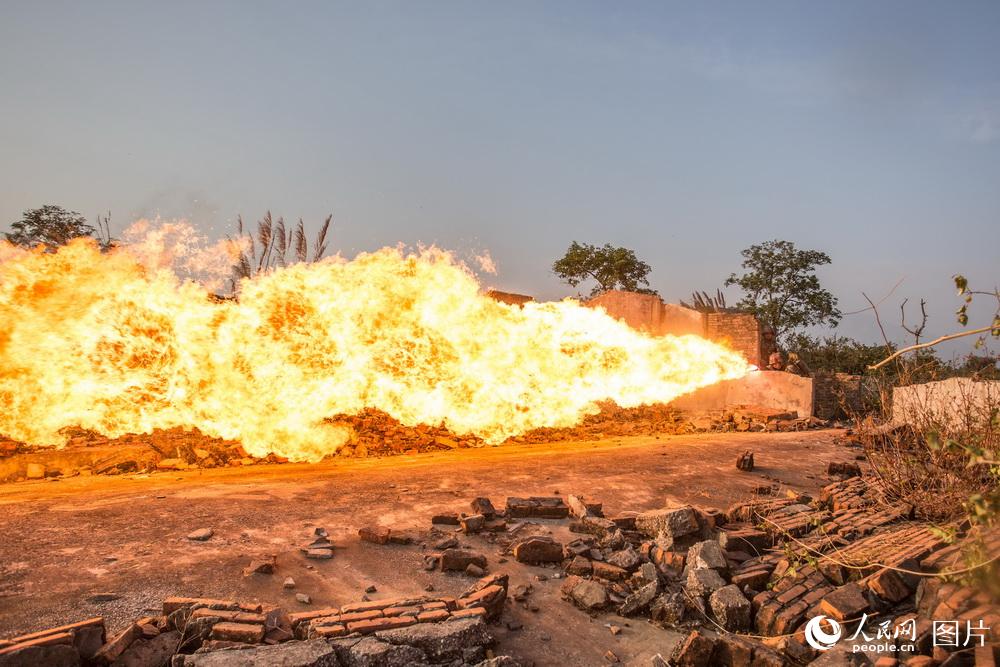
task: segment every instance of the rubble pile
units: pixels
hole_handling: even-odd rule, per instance
[[[282,665],[289,667],[363,667],[379,665],[461,667],[517,667],[517,662],[505,656],[494,656],[490,648],[494,642],[486,623],[497,618],[507,597],[507,577],[493,575],[475,583],[459,598],[417,596],[349,604],[339,608],[289,614],[280,607],[223,600],[175,597],[164,600],[161,615],[140,618],[110,637],[100,617],[0,642],[0,667],[45,666],[54,667],[120,665],[132,667],[220,667]]]
[[[1000,531],[972,531],[963,542],[951,544],[940,528],[914,520],[911,506],[886,501],[871,482],[839,469],[832,475],[839,480],[825,487],[818,498],[791,491],[780,497],[756,496],[723,512],[686,505],[605,517],[602,505],[578,496],[509,498],[502,513],[487,498],[477,498],[470,504],[476,514],[435,516],[435,524],[457,525],[463,533],[481,533],[491,542],[499,543],[519,563],[560,569],[561,595],[568,603],[591,615],[612,613],[690,632],[673,655],[653,664],[700,665],[804,665],[825,656],[805,642],[804,627],[810,618],[823,615],[853,629],[864,619],[872,636],[880,625],[895,628],[915,623],[914,640],[905,652],[883,658],[877,665],[961,665],[969,653],[954,647],[955,657],[930,643],[931,619],[980,622],[992,629],[990,651],[1000,647],[1000,606],[983,591],[939,575],[963,568],[962,556],[973,538],[985,537],[979,551],[1000,555]],[[513,519],[563,520],[573,538],[561,543],[548,535],[506,536],[485,531],[485,524],[502,525]],[[479,553],[451,548],[432,557],[445,570],[464,570]],[[517,590],[513,599],[522,601],[530,591]]]

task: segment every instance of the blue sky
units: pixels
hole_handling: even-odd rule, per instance
[[[214,236],[229,232],[237,212],[251,220],[269,210],[315,227],[328,211],[335,215],[332,246],[346,255],[395,243],[434,243],[467,254],[489,249],[500,270],[494,286],[550,299],[572,293],[548,268],[572,240],[630,246],[655,268],[650,281],[668,301],[684,298],[694,289],[714,290],[739,265],[741,248],[776,237],[826,251],[834,260],[821,277],[849,312],[902,283],[883,306],[894,327],[901,299],[929,299],[932,335],[953,329],[951,275],[962,270],[977,287],[997,284],[1000,238],[1000,3],[959,2],[642,3],[524,2],[281,3],[5,2],[0,9],[0,232],[28,208],[54,202],[92,217],[109,209],[118,228],[137,216],[187,217]],[[869,341],[878,336],[870,313],[846,318],[840,331]]]

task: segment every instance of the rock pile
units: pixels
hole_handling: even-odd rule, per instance
[[[458,598],[435,598],[419,596],[358,603],[336,608],[289,614],[279,607],[222,600],[177,597],[164,600],[161,615],[140,618],[109,638],[101,617],[0,642],[0,667],[126,665],[130,667],[232,667],[250,665],[283,665],[287,667],[358,667],[379,665],[517,667],[517,663],[508,657],[494,657],[489,649],[494,640],[485,624],[499,617],[507,596],[507,577],[491,576],[477,582]]]
[[[806,664],[819,658],[830,664],[830,655],[822,655],[805,642],[804,627],[809,619],[822,614],[848,627],[866,617],[870,634],[887,621],[893,628],[913,618],[918,630],[913,653],[891,656],[902,664],[925,665],[934,651],[928,639],[932,620],[973,620],[993,629],[986,641],[1000,642],[1000,607],[984,592],[934,576],[960,567],[961,545],[947,545],[941,530],[912,518],[912,507],[887,501],[869,481],[855,475],[827,485],[816,499],[793,491],[779,497],[757,496],[724,512],[684,505],[606,517],[601,505],[580,497],[508,498],[504,512],[488,512],[495,518],[565,520],[574,538],[563,543],[545,535],[530,535],[510,542],[509,551],[517,561],[532,565],[557,565],[566,576],[559,590],[567,602],[590,614],[613,612],[624,617],[646,618],[659,625],[691,630],[674,655],[655,664],[703,666]],[[957,648],[953,659],[938,646],[935,664],[960,665],[966,654]],[[1000,555],[1000,531],[987,533],[981,550]],[[471,504],[474,512],[494,507],[487,499],[478,499]],[[512,597],[524,603],[531,590],[519,586]],[[832,472],[835,477],[851,474],[847,465]],[[477,554],[468,550],[455,550],[468,560]],[[464,560],[447,569],[463,569]]]

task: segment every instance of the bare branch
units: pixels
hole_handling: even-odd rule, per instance
[[[946,341],[989,332],[993,329],[993,326],[987,326],[978,329],[955,333],[942,336],[934,340],[925,343],[917,344],[902,348],[883,360],[877,364],[867,367],[871,370],[875,370],[903,354],[908,352],[935,346]]]

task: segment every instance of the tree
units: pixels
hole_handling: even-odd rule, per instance
[[[76,237],[92,237],[96,229],[87,223],[83,216],[75,212],[69,212],[59,206],[46,205],[40,208],[25,211],[20,220],[11,225],[13,232],[5,234],[7,241],[13,244],[29,248],[41,245],[52,247],[63,245]]]
[[[617,289],[650,294],[656,294],[655,290],[649,289],[648,275],[651,270],[650,265],[638,259],[633,250],[606,244],[602,247],[573,241],[564,256],[553,264],[553,271],[560,278],[574,287],[591,278],[596,284],[590,293],[592,297],[609,290]]]
[[[821,324],[836,326],[841,317],[836,298],[821,286],[815,272],[817,266],[828,264],[832,261],[825,253],[813,250],[798,250],[792,242],[776,240],[752,246],[742,251],[744,275],[738,276],[734,273],[726,280],[725,286],[736,285],[745,292],[737,307],[755,314],[760,321],[774,330],[776,338],[789,334],[799,327]]]

